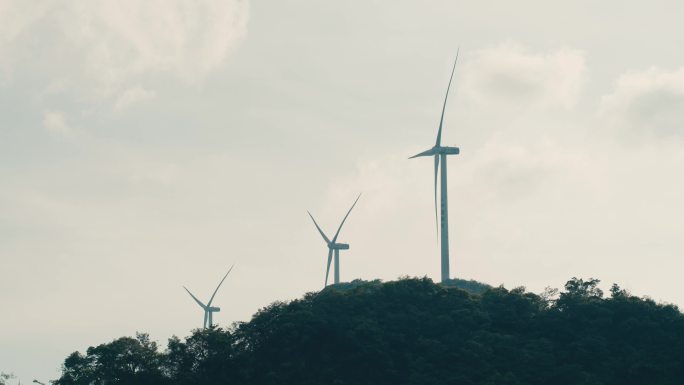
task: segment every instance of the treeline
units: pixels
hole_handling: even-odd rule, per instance
[[[460,281],[446,286],[434,284],[430,279],[404,279],[393,282],[358,282],[305,295],[302,299],[275,303],[261,310],[248,322],[235,324],[227,329],[196,330],[186,339],[171,338],[163,351],[145,334],[122,338],[72,354],[64,361],[62,377],[55,381],[57,385],[114,384],[162,384],[166,385],[215,384],[312,384],[354,385],[405,384],[517,385],[684,384],[684,317],[676,307],[633,296],[614,284],[608,297],[598,288],[598,281],[572,278],[561,293],[549,291],[539,295],[517,289],[489,288],[470,281],[470,292],[458,288]]]

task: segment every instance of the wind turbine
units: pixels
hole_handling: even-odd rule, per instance
[[[327,286],[328,276],[333,255],[334,253],[334,284],[339,284],[339,250],[347,250],[350,248],[349,244],[337,243],[337,239],[344,223],[361,196],[361,194],[359,194],[354,203],[349,210],[342,221],[334,237],[330,240],[325,234],[315,220],[311,213],[307,211],[313,222],[326,243],[329,249],[327,260],[327,265],[325,282],[325,286]]]
[[[204,317],[203,328],[212,327],[213,317],[213,312],[219,312],[221,308],[211,306],[213,300],[215,296],[221,285],[224,281],[233,268],[234,265],[232,265],[219,284],[216,288],[211,297],[206,305],[203,303],[196,297],[184,286],[183,287],[188,293],[197,303],[204,311]]]
[[[418,157],[433,156],[434,160],[435,196],[435,216],[436,224],[439,228],[437,212],[437,180],[439,167],[441,162],[440,186],[441,218],[441,281],[444,282],[449,279],[449,251],[448,228],[448,205],[447,182],[447,156],[459,154],[459,147],[454,147],[442,146],[441,142],[444,114],[450,87],[458,57],[458,50],[452,70],[451,75],[446,92],[437,135],[436,144],[430,149],[413,156],[410,159]]]

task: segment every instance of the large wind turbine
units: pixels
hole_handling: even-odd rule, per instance
[[[435,146],[428,150],[413,156],[411,158],[430,156],[434,156],[435,195],[435,219],[437,223],[437,179],[439,167],[441,162],[441,171],[440,180],[441,224],[441,281],[443,282],[449,279],[449,251],[448,228],[448,205],[447,182],[447,156],[459,154],[459,148],[455,147],[441,146],[441,139],[445,109],[450,88],[458,56],[458,50],[457,52],[446,93],[440,120],[438,132]]]
[[[334,237],[330,240],[325,234],[315,220],[311,213],[307,211],[313,222],[326,243],[329,249],[327,260],[327,265],[325,282],[325,286],[327,286],[328,276],[333,255],[334,253],[334,284],[339,284],[339,250],[349,250],[349,244],[337,243],[337,239],[344,223],[361,196],[361,193],[359,195],[343,219]]]
[[[213,300],[215,296],[221,285],[231,271],[234,265],[232,265],[219,284],[216,288],[211,297],[206,305],[197,298],[184,286],[183,287],[188,293],[197,303],[204,311],[204,317],[203,328],[212,327],[213,323],[213,312],[219,312],[221,308],[211,306]]]

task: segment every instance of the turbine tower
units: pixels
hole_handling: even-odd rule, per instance
[[[438,171],[441,165],[440,183],[441,221],[441,231],[438,230],[438,237],[441,232],[441,282],[444,282],[450,278],[449,269],[449,251],[448,228],[448,205],[447,182],[447,156],[459,154],[459,148],[455,147],[441,146],[441,140],[444,116],[449,91],[458,57],[458,50],[452,70],[445,97],[437,135],[436,144],[430,149],[413,156],[410,159],[418,157],[433,156],[434,160],[435,208],[435,218],[437,227],[439,227],[437,209],[437,185]]]
[[[334,284],[339,284],[339,250],[349,250],[349,244],[337,243],[337,239],[344,223],[361,196],[361,194],[359,194],[355,201],[343,219],[334,237],[330,240],[325,234],[315,220],[311,213],[307,211],[319,232],[328,246],[327,269],[326,268],[325,286],[327,286],[328,276],[333,255],[334,253]]]
[[[203,329],[211,328],[213,324],[213,312],[219,312],[221,308],[211,306],[213,300],[215,296],[221,285],[233,268],[234,265],[232,265],[219,284],[216,288],[211,297],[206,305],[203,303],[196,297],[184,286],[183,287],[188,293],[195,301],[204,311],[204,316]]]

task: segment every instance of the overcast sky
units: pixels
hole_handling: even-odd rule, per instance
[[[445,121],[443,144],[461,147],[461,155],[449,157],[451,272],[453,276],[541,292],[546,286],[559,287],[572,276],[601,278],[605,287],[616,281],[635,294],[683,305],[684,134],[684,6],[679,2],[572,1],[564,5],[546,1],[262,1],[211,0],[41,1],[0,0],[0,371],[16,373],[24,383],[57,377],[60,364],[69,353],[143,330],[164,345],[170,335],[185,336],[202,322],[202,312],[181,287],[185,285],[206,300],[231,263],[237,264],[214,301],[223,310],[213,317],[220,326],[243,320],[272,301],[296,298],[323,285],[327,249],[305,212],[310,209],[326,232],[332,233],[359,192],[364,194],[339,236],[352,247],[341,253],[341,280],[427,276],[438,280],[440,265],[434,223],[431,159],[406,159],[434,144],[444,92],[457,47],[461,49]]]

